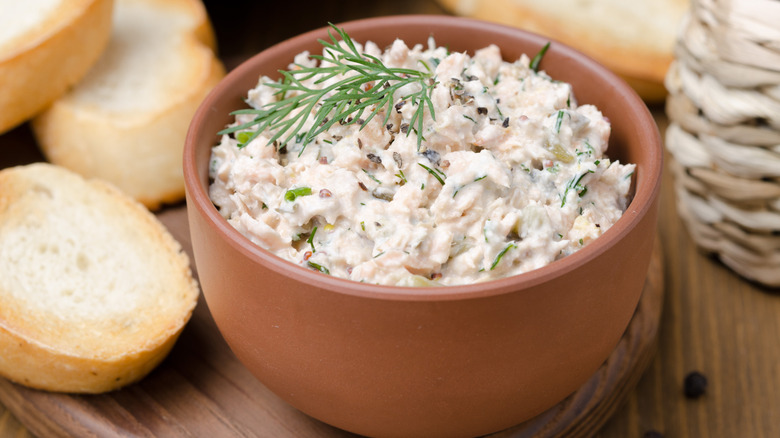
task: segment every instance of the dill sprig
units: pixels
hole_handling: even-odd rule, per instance
[[[314,68],[297,64],[293,70],[280,70],[281,80],[263,84],[276,89],[277,100],[257,109],[245,109],[232,112],[231,115],[246,114],[255,114],[254,120],[219,131],[219,135],[250,130],[251,136],[242,136],[240,148],[266,130],[275,131],[269,140],[269,144],[279,141],[284,145],[294,138],[305,146],[319,134],[327,130],[336,123],[351,124],[362,121],[361,128],[384,109],[384,124],[388,121],[395,102],[393,97],[397,91],[410,85],[413,90],[399,98],[416,106],[408,124],[417,132],[418,149],[422,141],[424,112],[427,107],[431,118],[435,118],[431,94],[436,83],[433,72],[425,61],[420,61],[424,69],[388,68],[378,57],[365,53],[360,53],[351,38],[344,30],[328,23],[342,41],[329,29],[330,41],[318,40],[323,47],[325,55],[310,55],[320,62]],[[341,75],[347,76],[321,88],[311,88],[303,82],[313,80],[313,84],[318,85]],[[314,117],[309,132],[299,133],[311,116]],[[368,114],[365,120],[360,119],[367,109]]]

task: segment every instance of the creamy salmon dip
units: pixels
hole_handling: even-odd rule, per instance
[[[610,122],[592,105],[577,105],[571,86],[530,67],[531,60],[526,54],[514,62],[504,62],[498,47],[491,45],[472,54],[450,52],[431,41],[410,48],[399,39],[384,51],[370,41],[357,48],[382,60],[387,66],[420,69],[423,64],[433,69],[435,84],[430,96],[434,117],[425,112],[423,133],[411,132],[409,124],[416,104],[403,99],[403,90],[397,92],[386,124],[384,110],[367,122],[334,125],[307,144],[295,139],[284,144],[268,144],[273,132],[265,132],[244,145],[233,134],[224,134],[212,152],[210,198],[227,221],[255,244],[292,263],[354,281],[388,285],[417,286],[468,284],[524,273],[578,251],[609,229],[626,210],[635,165],[609,160],[605,154],[610,133]],[[267,77],[261,77],[256,88],[248,91],[247,104],[258,109],[278,98]],[[317,65],[309,53],[300,53],[289,67]],[[236,123],[242,123],[252,116],[236,115]],[[323,87],[311,80],[309,87]]]

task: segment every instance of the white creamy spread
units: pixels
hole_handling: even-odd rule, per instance
[[[611,227],[627,207],[634,165],[623,165],[605,157],[611,125],[593,105],[577,106],[571,86],[530,68],[527,55],[512,63],[503,61],[498,47],[490,45],[472,55],[451,52],[429,40],[427,48],[419,44],[410,49],[399,39],[384,51],[371,42],[357,48],[382,60],[389,67],[421,69],[421,60],[435,68],[435,87],[430,95],[435,117],[425,114],[422,144],[408,126],[415,104],[403,101],[404,91],[397,92],[389,120],[384,124],[384,110],[365,124],[337,124],[306,145],[291,141],[283,147],[268,144],[272,133],[263,133],[245,146],[226,133],[212,152],[210,198],[228,222],[254,243],[291,262],[339,277],[370,283],[407,286],[466,284],[514,275],[539,268],[580,249]],[[262,76],[257,87],[249,91],[247,102],[256,109],[276,99],[275,90],[263,84],[273,81]],[[313,66],[317,62],[304,52],[295,58],[295,64]],[[237,124],[250,120],[253,116],[236,115]]]

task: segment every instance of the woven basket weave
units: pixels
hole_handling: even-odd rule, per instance
[[[675,60],[667,74],[665,84],[669,92],[665,108],[670,121],[666,136],[666,146],[672,157],[670,167],[673,172],[679,213],[699,247],[718,256],[724,263],[742,276],[770,287],[780,287],[780,26],[780,2],[773,0],[693,0],[690,11],[683,20],[675,49]]]

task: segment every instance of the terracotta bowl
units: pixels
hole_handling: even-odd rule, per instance
[[[644,284],[656,230],[657,205],[662,169],[662,150],[658,129],[645,105],[628,85],[596,62],[562,44],[553,43],[540,66],[554,78],[572,83],[579,103],[595,103],[614,124],[608,153],[609,157],[637,164],[635,196],[624,216],[602,236],[577,253],[535,271],[486,283],[434,288],[406,288],[365,284],[336,278],[289,263],[252,244],[223,219],[207,197],[209,149],[219,141],[215,133],[231,121],[230,111],[246,107],[242,99],[263,73],[273,77],[302,50],[318,51],[317,38],[327,38],[324,28],[295,37],[259,53],[232,71],[203,102],[193,119],[183,152],[188,211],[195,261],[205,299],[222,335],[239,359],[265,386],[291,405],[317,419],[352,432],[374,436],[474,436],[498,431],[522,422],[550,408],[579,388],[610,355],[633,315]],[[341,24],[356,41],[374,40],[381,48],[399,37],[410,43],[425,43],[430,34],[452,50],[470,52],[494,42],[500,47],[506,60],[514,61],[523,53],[534,56],[548,40],[510,27],[448,16],[403,16],[360,20]]]

